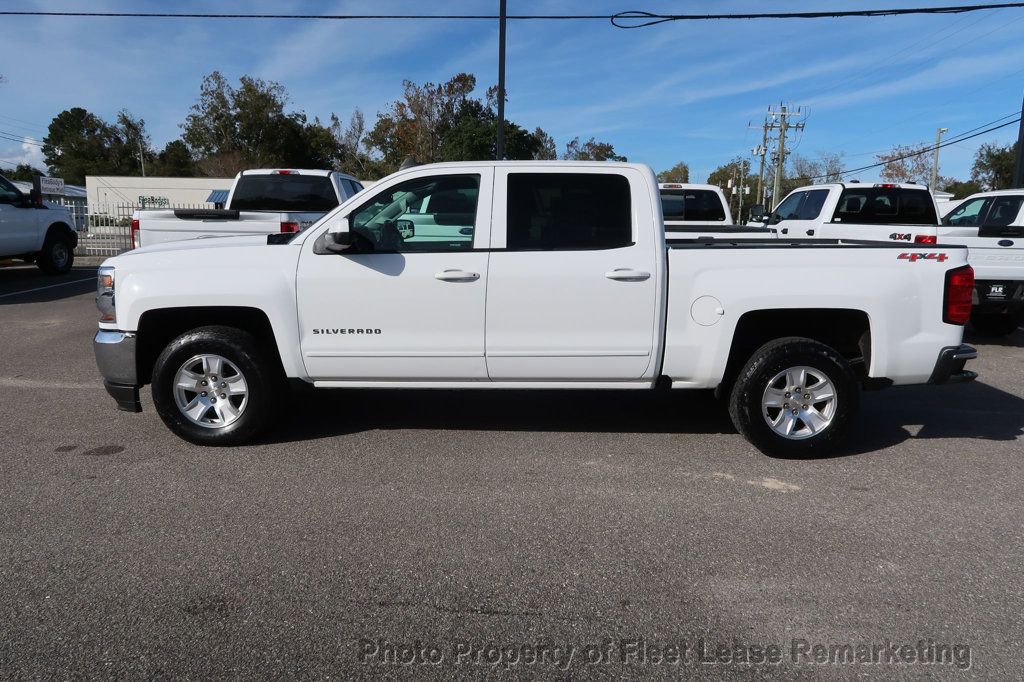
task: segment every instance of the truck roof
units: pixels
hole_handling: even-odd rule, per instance
[[[887,183],[883,182],[875,183],[847,182],[838,182],[834,183],[822,183],[820,184],[801,186],[792,191],[801,191],[811,189],[830,189],[834,188],[851,189],[881,187],[928,191],[930,190],[927,186],[911,182],[897,183]]]
[[[720,187],[716,185],[703,183],[673,183],[659,183],[658,185],[659,189],[697,189],[715,191],[721,191]]]
[[[245,175],[260,175],[289,174],[319,176],[328,176],[335,174],[351,179],[358,179],[343,172],[324,169],[303,169],[281,168],[265,168],[261,169],[247,169],[239,172],[235,178]]]

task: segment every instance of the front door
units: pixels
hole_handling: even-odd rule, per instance
[[[578,167],[555,171],[543,166],[499,169],[495,179],[495,205],[487,298],[486,337],[488,375],[494,381],[627,381],[651,377],[657,365],[654,355],[662,281],[657,252],[662,245],[651,228],[658,219],[651,204],[647,179],[635,168],[613,173],[601,168]]]
[[[25,198],[16,187],[3,178],[0,178],[0,256],[19,255],[28,253],[38,248],[38,220],[39,210],[20,207]]]
[[[301,350],[307,373],[313,380],[374,381],[487,380],[484,352],[484,322],[489,236],[487,228],[491,207],[492,169],[474,169],[470,172],[429,170],[415,171],[367,190],[368,198],[348,212],[355,245],[344,253],[315,253],[316,233],[304,241],[297,274],[297,291]],[[441,239],[434,229],[418,235],[416,222],[446,226],[447,239]],[[426,213],[431,203],[439,210],[452,208],[451,213]]]

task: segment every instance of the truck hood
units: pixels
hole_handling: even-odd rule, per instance
[[[207,238],[200,238],[167,242],[150,246],[142,247],[126,252],[122,256],[140,255],[161,252],[187,251],[259,246],[267,246],[267,235],[243,235],[238,236]]]

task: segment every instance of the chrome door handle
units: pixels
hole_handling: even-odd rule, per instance
[[[481,277],[479,273],[465,271],[457,269],[447,269],[435,274],[435,278],[442,281],[453,282],[470,282],[478,280]]]
[[[606,278],[618,281],[635,282],[647,280],[652,276],[649,272],[635,270],[624,268],[618,268],[605,273]]]

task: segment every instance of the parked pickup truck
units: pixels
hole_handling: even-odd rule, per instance
[[[992,336],[1008,335],[1018,329],[1024,319],[1024,189],[983,192],[969,196],[957,205],[943,218],[939,233],[939,242],[969,246],[969,260],[976,273],[974,305],[971,323],[981,333]]]
[[[711,239],[745,237],[768,237],[775,234],[775,230],[761,225],[749,226],[734,225],[728,202],[721,188],[715,185],[684,183],[660,183],[659,187],[666,235],[668,240],[702,238]]]
[[[334,171],[299,169],[254,169],[240,172],[236,177],[223,209],[179,209],[139,210],[132,216],[131,231],[133,247],[148,246],[166,242],[206,237],[291,233],[301,231],[364,188],[353,176]]]
[[[140,411],[139,387],[151,383],[154,407],[167,426],[184,439],[201,444],[242,444],[276,421],[285,385],[331,388],[648,389],[715,389],[727,399],[732,420],[742,434],[766,453],[819,453],[837,445],[855,417],[860,388],[973,379],[963,364],[977,353],[961,343],[974,282],[965,247],[768,239],[666,242],[657,183],[650,168],[638,164],[536,161],[447,163],[415,167],[392,174],[300,234],[227,238],[156,245],[109,258],[99,270],[97,303],[101,317],[93,348],[108,391],[123,410]],[[452,228],[449,239],[424,238],[406,217],[410,206],[425,204],[459,211],[432,214],[430,222]],[[471,199],[471,207],[433,200],[453,193]]]
[[[69,271],[73,265],[75,248],[78,242],[77,232],[73,228],[75,223],[67,208],[48,204],[24,194],[6,178],[0,177],[0,258],[17,258],[36,263],[40,269],[49,274],[61,274]]]
[[[787,195],[771,214],[766,214],[762,205],[752,207],[751,216],[756,220],[759,215],[766,225],[777,230],[780,238],[849,239],[935,244],[938,230],[938,214],[935,199],[927,187],[911,183],[891,183],[867,184],[848,182],[801,187]]]

